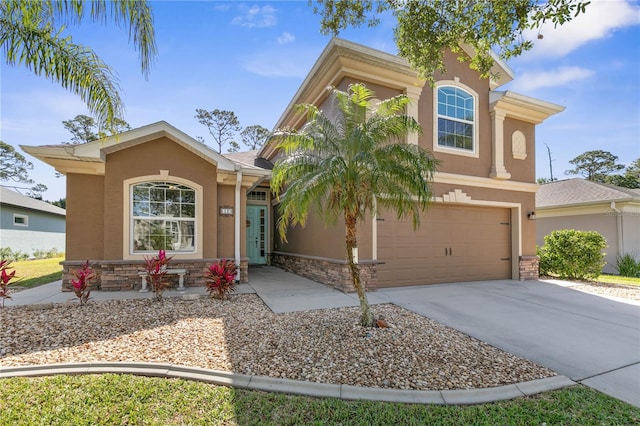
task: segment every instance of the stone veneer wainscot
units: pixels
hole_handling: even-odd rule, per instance
[[[139,290],[141,286],[141,279],[137,272],[144,271],[145,261],[104,261],[89,261],[90,265],[96,277],[90,283],[90,289],[106,291],[122,291]],[[186,269],[187,273],[184,278],[184,287],[205,287],[205,273],[209,265],[218,261],[220,259],[198,259],[196,260],[173,260],[168,264],[168,269]],[[63,261],[62,291],[74,291],[71,282],[74,277],[73,270],[81,268],[84,262],[80,261]],[[248,259],[246,258],[240,261],[240,281],[244,283],[248,282]],[[172,284],[169,288],[176,288],[178,281],[177,275],[168,275],[166,279]]]
[[[296,255],[280,252],[273,252],[271,259],[272,265],[279,267],[285,270],[345,292],[355,292],[352,282],[350,269],[346,261],[309,256]],[[377,282],[377,263],[368,261],[359,263],[361,279],[365,285],[367,290],[375,290]]]

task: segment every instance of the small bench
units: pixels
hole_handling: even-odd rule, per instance
[[[164,272],[169,275],[178,275],[179,279],[179,284],[177,290],[181,292],[185,291],[184,282],[184,276],[188,271],[185,269],[168,269]],[[148,292],[149,290],[147,287],[147,271],[142,271],[138,273],[142,280],[142,286],[140,292]]]

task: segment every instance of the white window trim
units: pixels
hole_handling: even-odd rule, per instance
[[[462,83],[460,83],[457,77],[453,80],[443,80],[436,82],[433,91],[433,138],[432,151],[456,155],[479,158],[479,122],[478,95],[476,91]],[[473,97],[474,112],[473,133],[473,150],[466,150],[458,148],[440,146],[438,143],[438,92],[439,88],[448,86],[455,87],[465,91]]]
[[[175,260],[188,259],[201,259],[203,256],[203,229],[202,222],[204,218],[203,213],[203,187],[195,182],[185,179],[169,175],[167,171],[161,170],[159,175],[153,175],[141,176],[129,179],[123,181],[123,240],[122,245],[123,260],[143,260],[145,256],[149,256],[148,253],[141,254],[133,252],[132,239],[133,241],[133,218],[131,214],[132,208],[132,203],[131,190],[134,185],[147,182],[160,181],[168,181],[187,186],[195,190],[196,196],[196,214],[195,227],[194,231],[196,240],[193,252],[177,252],[167,251]]]
[[[29,225],[29,217],[28,215],[18,214],[13,214],[13,224],[14,226],[23,227],[28,227]],[[24,220],[24,223],[17,223],[15,219],[20,218]]]

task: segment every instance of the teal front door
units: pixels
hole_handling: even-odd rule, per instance
[[[266,216],[267,208],[266,206],[253,205],[247,205],[247,254],[249,258],[249,264],[266,264],[266,248],[267,226]]]

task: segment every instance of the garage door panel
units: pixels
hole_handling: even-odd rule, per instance
[[[511,278],[511,263],[509,259],[511,250],[510,242],[511,234],[509,209],[503,209],[471,206],[433,205],[421,219],[421,226],[414,231],[411,221],[399,221],[395,215],[381,213],[379,217],[384,218],[378,222],[378,259],[385,263],[378,265],[378,285],[382,287]]]

